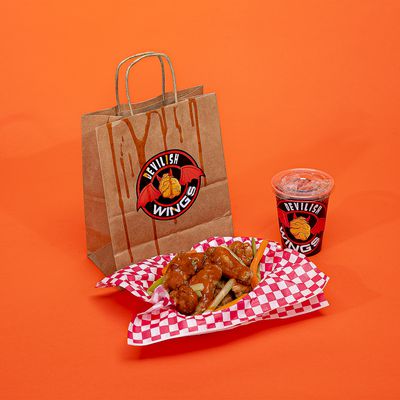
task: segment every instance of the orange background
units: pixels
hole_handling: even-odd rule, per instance
[[[173,398],[268,399],[399,399],[399,257],[398,252],[399,203],[400,9],[399,1],[269,1],[237,2],[216,0],[131,2],[133,1],[26,1],[4,3],[0,30],[2,55],[0,172],[2,189],[0,199],[2,281],[1,286],[1,342],[0,399],[168,399]],[[320,312],[284,321],[262,322],[222,333],[175,340],[144,348],[126,346],[127,326],[132,314],[147,307],[123,291],[93,289],[102,275],[85,256],[80,147],[80,114],[114,105],[113,78],[117,62],[129,54],[149,50],[164,51],[173,59],[179,89],[203,83],[207,91],[217,91],[236,233],[278,239],[277,217],[269,178],[283,168],[306,166],[324,169],[335,177],[336,187],[330,203],[323,251],[312,260],[332,278],[325,291],[332,305]],[[155,60],[147,60],[138,67],[131,82],[136,101],[160,94],[159,66]]]

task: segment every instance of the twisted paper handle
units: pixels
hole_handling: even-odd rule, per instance
[[[148,51],[148,52],[137,53],[126,58],[119,63],[116,70],[115,79],[115,89],[117,109],[117,113],[118,115],[121,111],[120,99],[119,94],[119,76],[120,70],[123,65],[123,64],[132,59],[147,55],[153,55],[156,53],[152,51]],[[160,62],[162,77],[162,97],[163,103],[165,100],[165,71],[164,64],[163,60],[161,56],[157,56]]]
[[[145,58],[152,57],[157,57],[160,61],[161,66],[162,70],[162,77],[163,103],[165,100],[165,72],[164,67],[163,58],[167,61],[171,72],[173,86],[174,98],[174,102],[177,103],[178,99],[176,81],[175,73],[172,65],[171,61],[167,55],[163,53],[153,52],[147,52],[143,53],[139,53],[135,55],[131,56],[120,62],[117,68],[116,75],[116,91],[117,109],[118,115],[121,111],[119,97],[118,85],[118,81],[119,73],[121,66],[127,61],[131,59],[136,58],[128,67],[125,74],[125,80],[126,94],[131,115],[133,115],[133,111],[129,88],[129,77],[131,68],[140,61]]]

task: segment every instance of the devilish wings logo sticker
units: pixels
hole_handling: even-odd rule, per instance
[[[141,209],[153,219],[162,220],[169,220],[177,218],[188,210],[195,201],[200,190],[201,182],[201,177],[206,175],[198,166],[192,156],[182,150],[173,149],[159,153],[148,160],[142,168],[139,175],[136,188],[137,194],[137,210]]]
[[[291,249],[310,255],[318,251],[320,246],[325,225],[327,204],[325,202],[286,200],[280,200],[278,203],[278,215],[280,226],[280,232],[285,246]]]

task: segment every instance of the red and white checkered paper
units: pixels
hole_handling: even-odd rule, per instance
[[[162,270],[173,258],[174,254],[165,255],[154,257],[120,270],[100,281],[96,287],[106,287],[119,286],[148,302],[154,304],[149,309],[133,318],[128,328],[128,344],[138,346],[150,345],[165,340],[181,337],[208,333],[230,329],[261,320],[280,318],[287,318],[311,312],[320,309],[329,305],[324,295],[323,290],[329,278],[303,255],[293,250],[285,249],[275,242],[269,242],[260,263],[261,282],[255,289],[231,307],[220,311],[206,312],[200,315],[186,316],[176,311],[175,307],[166,290],[160,285],[151,296],[146,292],[150,285],[161,276]],[[251,243],[251,237],[212,237],[193,246],[194,251],[202,252],[211,246],[229,245],[234,240]],[[257,248],[262,240],[257,238],[256,242]]]

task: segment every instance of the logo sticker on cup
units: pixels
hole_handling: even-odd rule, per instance
[[[278,200],[277,206],[281,237],[286,248],[295,250],[307,255],[311,255],[319,251],[322,240],[322,236],[324,231],[327,207],[326,202],[289,200]]]
[[[201,182],[201,177],[205,175],[191,155],[182,150],[176,149],[172,149],[159,153],[148,160],[142,168],[139,175],[136,186],[137,198],[137,210],[141,209],[153,219],[162,220],[170,220],[175,219],[184,213],[192,206],[196,199],[200,190]]]

